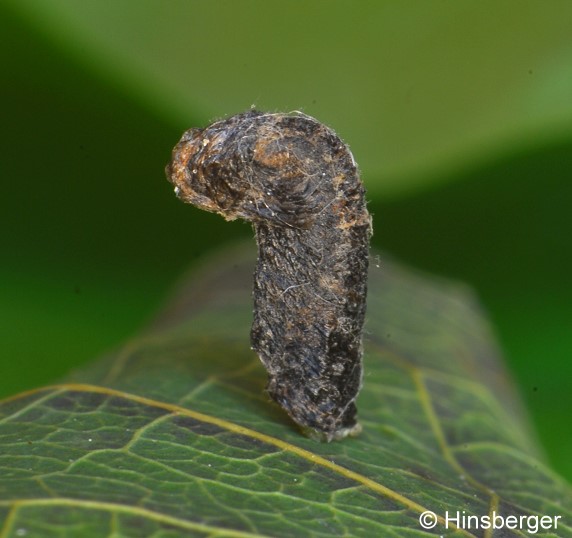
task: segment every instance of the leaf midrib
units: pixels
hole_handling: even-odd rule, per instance
[[[48,499],[27,499],[12,501],[0,501],[0,506],[7,505],[12,507],[0,534],[0,538],[8,537],[13,527],[15,518],[19,509],[29,506],[60,506],[79,507],[94,510],[117,512],[141,516],[151,520],[189,530],[197,530],[211,534],[218,531],[223,532],[229,536],[237,538],[271,538],[270,536],[248,532],[216,527],[178,518],[137,506],[97,501],[61,497]]]

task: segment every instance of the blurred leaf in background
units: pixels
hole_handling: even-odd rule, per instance
[[[0,164],[2,209],[1,390],[4,395],[54,380],[125,337],[152,314],[169,284],[191,260],[217,245],[251,233],[249,227],[184,207],[173,196],[161,170],[182,130],[254,106],[268,110],[302,110],[334,128],[351,146],[367,186],[374,218],[374,243],[416,266],[469,282],[475,287],[492,315],[505,351],[554,467],[572,479],[572,376],[572,255],[569,234],[572,224],[572,5],[568,1],[526,2],[294,2],[279,4],[252,0],[240,2],[85,0],[8,0],[0,6],[3,126]]]

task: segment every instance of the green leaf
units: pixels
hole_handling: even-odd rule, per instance
[[[236,113],[253,105],[270,110],[302,110],[330,125],[351,144],[371,194],[399,193],[442,180],[444,171],[472,159],[572,132],[572,64],[570,60],[570,24],[572,4],[566,1],[529,2],[524,6],[520,0],[465,2],[391,2],[374,0],[349,3],[344,1],[275,3],[259,0],[205,2],[140,0],[134,5],[132,1],[72,0],[13,0],[9,2],[31,22],[58,41],[81,62],[114,81],[183,128],[189,128],[188,119],[201,115],[206,120]]]
[[[186,279],[165,311],[142,335],[62,384],[22,393],[4,401],[0,407],[0,536],[169,536],[424,536],[418,517],[427,509],[439,515],[439,523],[430,533],[452,536],[501,536],[495,533],[444,528],[445,512],[463,511],[467,515],[561,516],[556,530],[538,531],[537,536],[572,536],[572,493],[570,487],[543,464],[505,372],[488,328],[470,292],[462,286],[425,277],[388,259],[373,257],[365,351],[365,380],[357,405],[364,430],[359,437],[324,445],[303,437],[280,409],[264,396],[265,373],[249,346],[251,272],[254,263],[251,251],[240,248],[220,253]],[[505,530],[503,536],[526,536],[525,532]]]

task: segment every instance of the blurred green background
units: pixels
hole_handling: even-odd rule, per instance
[[[2,228],[0,239],[0,397],[53,381],[124,341],[150,319],[179,275],[199,256],[216,247],[253,234],[247,224],[229,222],[178,203],[162,171],[183,129],[256,106],[264,110],[303,110],[334,128],[351,146],[362,171],[374,217],[374,245],[419,268],[472,284],[485,306],[551,465],[572,481],[572,4],[567,1],[440,2],[244,1],[6,0],[0,6],[2,137],[0,149]]]

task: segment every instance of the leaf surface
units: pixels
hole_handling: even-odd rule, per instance
[[[283,413],[264,396],[265,373],[248,344],[251,315],[251,273],[255,261],[249,248],[223,251],[185,280],[161,316],[140,337],[61,384],[13,396],[0,405],[0,536],[236,536],[421,536],[431,534],[453,536],[527,536],[518,529],[488,532],[445,527],[445,512],[465,511],[467,515],[563,516],[556,530],[537,532],[537,536],[572,536],[572,494],[568,485],[544,466],[501,363],[489,329],[470,293],[464,287],[420,275],[386,258],[373,257],[365,345],[365,380],[358,402],[359,416],[364,430],[358,438],[323,445],[302,436]],[[438,525],[429,532],[420,528],[419,515],[428,509],[439,515]]]

